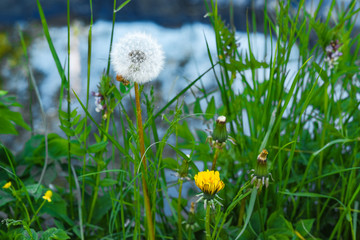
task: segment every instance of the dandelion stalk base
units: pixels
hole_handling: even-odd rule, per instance
[[[139,134],[141,160],[144,168],[142,176],[142,183],[144,198],[146,215],[149,234],[148,233],[149,239],[154,240],[155,238],[154,228],[151,211],[150,200],[148,193],[148,189],[147,184],[145,178],[145,176],[147,172],[147,165],[145,155],[145,148],[143,131],[142,120],[140,101],[140,96],[138,83],[135,82],[135,90],[136,106],[137,122]]]

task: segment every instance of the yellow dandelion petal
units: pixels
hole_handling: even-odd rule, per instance
[[[10,188],[12,184],[11,183],[10,181],[6,183],[2,188],[6,189]]]
[[[50,190],[46,191],[46,192],[43,197],[43,199],[48,200],[46,201],[51,202],[51,199],[52,195],[53,195],[51,190]]]
[[[207,170],[207,171],[200,172],[194,176],[195,184],[200,188],[202,192],[209,195],[213,195],[217,193],[224,188],[225,184],[224,183],[220,178],[220,175],[218,171],[211,171]]]

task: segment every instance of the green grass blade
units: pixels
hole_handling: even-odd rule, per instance
[[[235,240],[239,239],[244,232],[249,222],[252,215],[253,210],[257,195],[257,189],[258,188],[254,187],[251,193],[251,195],[249,205],[246,214],[247,215],[245,221],[244,225],[242,229],[235,239]]]

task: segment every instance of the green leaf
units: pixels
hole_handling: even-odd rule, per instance
[[[9,120],[1,116],[0,117],[0,134],[12,134],[17,135],[18,133],[13,125]]]
[[[179,168],[178,162],[174,159],[169,157],[170,158],[163,158],[161,162],[162,166],[164,167],[175,171],[176,170]]]
[[[23,230],[23,234],[22,232],[23,238],[20,239],[23,240],[38,240],[38,236],[34,229],[30,229],[31,233],[32,236],[28,235],[30,234],[25,230]]]
[[[120,11],[120,10],[128,4],[131,0],[127,0],[121,4],[115,11],[116,12]]]
[[[30,130],[30,128],[25,122],[23,119],[21,114],[17,112],[14,112],[10,110],[6,107],[0,107],[0,130],[0,134],[17,134],[17,132],[14,127],[10,125],[15,125],[15,124],[20,126],[27,130]]]
[[[302,219],[298,221],[295,226],[296,230],[297,231],[304,237],[308,236],[312,228],[313,224],[315,220],[316,219]]]
[[[75,132],[71,129],[70,129],[65,126],[60,125],[59,127],[61,128],[66,135],[71,137],[75,135]]]
[[[11,121],[27,130],[30,130],[30,128],[27,124],[23,119],[22,115],[18,112],[14,112],[9,110],[7,113],[6,113]]]
[[[316,71],[320,76],[323,81],[325,82],[329,82],[329,79],[327,75],[326,71],[323,70],[316,62],[312,62],[312,64]]]
[[[62,118],[60,118],[60,121],[61,125],[65,126],[66,128],[70,128],[71,127],[71,123],[66,119]]]
[[[108,142],[105,142],[103,141],[92,145],[88,147],[88,152],[93,153],[94,153],[98,152],[102,150],[107,146]]]
[[[65,75],[65,72],[62,66],[59,58],[52,41],[49,31],[45,16],[41,5],[39,0],[37,0],[37,4],[41,20],[43,27],[44,34],[48,43],[49,47],[56,65],[57,69],[61,79],[62,86],[63,86],[66,88],[70,87],[69,86],[68,82]]]
[[[248,208],[246,212],[246,217],[244,225],[242,229],[238,235],[237,236],[235,240],[239,239],[240,237],[244,232],[250,220],[253,210],[257,194],[257,189],[254,187],[251,193],[250,201],[249,204]]]
[[[288,235],[282,234],[280,234],[274,233],[270,231],[271,232],[266,231],[266,232],[269,237],[268,239],[271,240],[288,240],[290,239]]]
[[[92,220],[92,223],[95,224],[99,222],[104,216],[107,212],[108,213],[112,206],[112,201],[110,196],[109,193],[106,193],[105,195],[99,198],[95,205],[94,212]]]
[[[215,105],[215,101],[214,97],[212,97],[207,107],[205,117],[207,120],[212,119],[214,117],[216,110]]]
[[[42,215],[42,213],[46,213],[50,215],[55,218],[60,219],[65,223],[65,221],[68,225],[72,226],[75,224],[74,223],[67,215],[67,202],[65,202],[58,193],[54,192],[53,191],[52,202],[48,203],[47,201],[46,203],[40,211]]]
[[[204,130],[196,130],[196,133],[199,139],[200,144],[198,145],[201,145],[201,143],[206,143],[206,142],[208,135]]]
[[[293,196],[305,197],[316,198],[325,198],[332,199],[336,201],[345,209],[347,208],[341,201],[336,198],[329,196],[321,194],[306,192],[293,193],[289,192],[278,191],[279,194],[281,194]]]
[[[112,92],[114,95],[114,97],[120,101],[122,100],[122,97],[120,91],[116,88],[115,87],[112,91]]]
[[[9,193],[5,191],[0,191],[0,207],[1,207],[5,205],[10,202],[15,201],[15,198]]]
[[[194,114],[198,115],[202,115],[203,112],[202,111],[200,104],[200,100],[201,99],[197,98],[194,105]]]
[[[77,114],[77,108],[75,108],[70,114],[70,118],[75,118]]]
[[[102,179],[100,182],[100,186],[105,187],[111,186],[117,184],[118,182],[117,180],[108,178],[104,178],[106,179]]]
[[[72,124],[73,126],[77,124],[79,121],[81,117],[81,115],[77,115],[76,118],[75,116],[72,122]]]
[[[50,240],[48,239],[55,240],[63,240],[70,239],[70,238],[64,230],[55,228],[50,228],[43,233],[41,238],[39,239],[42,240]]]
[[[184,139],[189,140],[187,141],[193,142],[194,140],[194,138],[190,130],[189,129],[188,125],[186,121],[184,121],[183,124],[177,124],[178,135]]]
[[[268,229],[267,231],[268,235],[282,234],[288,237],[289,237],[293,236],[293,232],[294,232],[291,224],[288,222],[280,211],[275,211],[277,212],[273,212],[268,219],[267,224]]]
[[[187,114],[185,115],[189,114],[190,110],[189,112],[189,106],[188,108],[187,104],[184,103],[183,106],[184,114]]]
[[[76,127],[74,131],[76,135],[80,134],[80,133],[83,129],[85,122],[85,118],[83,118]]]
[[[60,137],[57,137],[50,140],[49,140],[48,144],[49,154],[55,158],[57,158],[67,156],[68,152],[68,140]],[[74,154],[79,155],[81,156],[85,154],[85,150],[81,149],[79,145],[74,143],[70,143],[71,145],[71,150],[70,152]]]
[[[175,152],[176,150],[176,153],[180,155],[183,159],[188,161],[189,159],[189,157],[184,153],[180,150],[174,146],[173,146],[170,144],[167,145],[170,146]]]
[[[45,188],[41,185],[40,184],[38,188],[38,184],[32,184],[30,185],[24,186],[26,187],[26,191],[32,196],[37,200],[42,196],[45,191]]]
[[[49,156],[55,159],[56,159],[67,156],[68,152],[68,140],[60,137],[60,136],[54,133],[52,133],[48,135],[48,148]],[[27,155],[27,158],[38,157],[44,157],[45,155],[45,145],[44,136],[39,136],[43,138],[42,139],[41,144],[37,146],[33,146],[34,150],[29,150],[33,153]],[[71,141],[70,144],[70,152],[75,155],[82,156],[86,153],[85,149],[82,149],[80,145],[76,142]]]
[[[60,118],[65,119],[69,118],[68,117],[68,113],[64,111],[60,110],[59,109],[59,114]]]

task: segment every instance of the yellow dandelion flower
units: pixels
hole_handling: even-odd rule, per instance
[[[211,171],[207,170],[207,171],[200,172],[194,176],[195,184],[201,189],[202,193],[198,194],[199,198],[197,201],[204,200],[204,206],[205,210],[207,208],[207,204],[210,203],[210,206],[215,209],[215,203],[219,204],[221,207],[222,205],[216,198],[222,199],[216,194],[221,190],[225,187],[225,186],[224,182],[220,179],[220,176],[218,171]]]
[[[48,200],[46,201],[51,202],[51,198],[53,194],[51,190],[50,190],[46,191],[46,192],[43,197],[43,199]]]
[[[11,183],[10,181],[6,183],[2,188],[6,189],[10,188],[12,184]]]
[[[219,172],[217,171],[212,171],[206,170],[208,171],[199,172],[199,173],[195,175],[194,180],[195,178],[195,183],[202,191],[204,193],[207,195],[213,196],[214,195],[224,188],[225,184],[224,183],[220,178]]]

